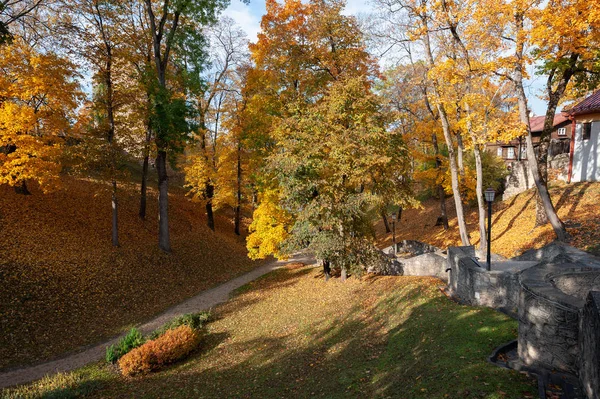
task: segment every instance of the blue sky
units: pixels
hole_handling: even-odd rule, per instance
[[[250,4],[245,4],[239,0],[232,0],[229,6],[223,13],[232,18],[247,34],[250,41],[256,41],[257,35],[260,30],[260,22],[261,18],[265,13],[265,4],[264,0],[250,0]],[[546,105],[544,101],[540,100],[538,96],[545,86],[545,81],[544,77],[537,77],[533,72],[533,67],[530,71],[532,79],[526,83],[525,89],[529,100],[529,106],[536,115],[543,115],[546,109]],[[362,13],[368,13],[372,11],[372,7],[367,1],[355,0],[347,0],[347,4],[345,13],[349,15],[358,15]]]

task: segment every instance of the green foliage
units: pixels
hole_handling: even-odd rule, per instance
[[[184,325],[188,326],[194,330],[198,331],[204,328],[205,324],[209,321],[211,316],[210,312],[201,312],[195,313],[185,314],[181,316],[175,318],[158,329],[151,334],[149,338],[150,340],[154,340],[163,335],[169,330],[173,330],[179,327]]]
[[[509,172],[504,161],[495,155],[487,151],[480,151],[481,156],[483,176],[483,184],[484,190],[491,186],[497,193],[503,190],[504,179],[509,175]],[[474,173],[475,169],[475,158],[473,152],[467,152],[465,159],[465,166]],[[473,194],[467,196],[470,198],[474,195],[474,185],[472,189]]]
[[[115,363],[124,355],[129,352],[133,349],[138,347],[142,345],[145,341],[140,331],[133,327],[126,336],[120,339],[118,343],[114,345],[109,346],[106,350],[106,361],[110,363]]]
[[[281,151],[276,151],[270,158],[269,168],[276,176],[281,192],[282,207],[294,215],[295,221],[285,247],[288,253],[307,246],[318,258],[330,260],[336,268],[358,271],[362,269],[367,259],[376,254],[371,241],[372,210],[380,208],[388,203],[402,204],[409,201],[407,172],[408,168],[407,150],[399,133],[386,129],[387,114],[382,111],[379,100],[370,90],[370,84],[363,76],[336,81],[319,103],[312,106],[299,105],[294,114],[284,120],[277,128],[276,133]]]

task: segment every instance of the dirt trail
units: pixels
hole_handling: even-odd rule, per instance
[[[307,264],[313,263],[314,259],[310,255],[298,254],[286,261],[274,261],[270,263],[213,288],[202,292],[186,301],[167,310],[150,321],[137,328],[144,334],[148,334],[175,317],[183,314],[197,312],[210,309],[220,303],[227,301],[232,291],[278,268],[290,263],[301,262]],[[59,359],[33,366],[0,373],[0,389],[33,381],[53,373],[70,371],[103,358],[105,354],[106,347],[117,342],[124,334],[99,344],[72,355]]]

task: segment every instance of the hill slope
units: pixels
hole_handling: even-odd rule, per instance
[[[550,224],[535,228],[535,213],[536,195],[535,190],[529,190],[505,201],[498,201],[493,205],[492,228],[492,251],[507,257],[513,257],[528,249],[541,247],[556,239]],[[550,192],[559,216],[567,226],[568,231],[573,238],[571,244],[580,249],[596,253],[600,252],[600,183],[584,182],[567,185],[561,182],[553,182]],[[452,245],[461,245],[453,198],[447,198],[446,203],[448,208],[450,229],[446,231],[440,226],[435,226],[439,211],[439,201],[434,199],[424,201],[422,209],[408,209],[403,212],[401,221],[396,225],[397,241],[409,239],[422,241],[443,248]],[[466,207],[466,217],[472,245],[479,245],[478,217],[476,207]],[[393,235],[385,233],[383,222],[379,220],[375,223],[379,247],[391,245]]]
[[[112,248],[110,238],[111,209],[109,188],[102,183],[65,177],[63,190],[44,195],[34,190],[32,196],[17,195],[10,187],[0,187],[0,332],[3,338],[0,347],[0,369],[45,360],[114,335],[205,289],[230,279],[260,265],[247,259],[243,239],[228,233],[233,230],[226,219],[217,219],[217,233],[206,228],[203,206],[185,198],[181,189],[173,188],[170,195],[170,222],[173,253],[168,256],[157,249],[157,199],[155,190],[149,190],[147,219],[144,223],[137,217],[139,196],[137,185],[123,185],[119,192],[120,248]]]

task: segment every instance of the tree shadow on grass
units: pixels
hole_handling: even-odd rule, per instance
[[[330,318],[319,320],[287,334],[268,334],[254,338],[235,340],[199,353],[186,363],[143,378],[129,379],[117,378],[107,389],[94,392],[91,397],[111,397],[230,398],[325,397],[329,398],[368,397],[431,398],[453,397],[508,398],[524,398],[524,391],[535,392],[535,385],[526,377],[488,364],[486,359],[495,346],[514,338],[515,321],[490,309],[466,307],[452,302],[436,290],[432,291],[421,287],[414,278],[409,281],[414,284],[389,292],[373,301],[359,300],[351,311],[339,315],[332,309]],[[370,287],[376,288],[378,279],[369,280]]]

